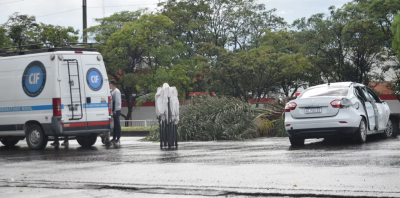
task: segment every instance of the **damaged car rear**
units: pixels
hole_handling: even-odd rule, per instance
[[[305,90],[294,100],[289,101],[285,107],[285,127],[292,145],[303,145],[305,139],[316,138],[351,137],[357,143],[364,143],[368,135],[380,133],[385,137],[397,137],[398,121],[398,116],[391,116],[389,107],[387,103],[379,98],[371,89],[362,84],[350,82],[341,82],[339,83],[330,83],[311,87]]]

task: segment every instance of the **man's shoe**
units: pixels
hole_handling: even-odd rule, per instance
[[[108,142],[110,143],[115,143],[115,141],[117,140],[113,139]]]
[[[54,142],[49,145],[53,146],[59,146],[59,142]]]
[[[60,145],[63,146],[69,146],[69,142],[64,142]]]

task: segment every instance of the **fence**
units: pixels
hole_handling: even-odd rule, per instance
[[[158,126],[158,121],[154,120],[120,120],[120,123],[121,127],[145,127],[154,126]]]

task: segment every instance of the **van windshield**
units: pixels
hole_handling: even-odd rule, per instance
[[[323,86],[325,87],[320,87],[308,89],[303,92],[298,98],[306,98],[317,97],[336,96],[343,96],[341,97],[347,96],[349,88],[350,87],[340,86]]]

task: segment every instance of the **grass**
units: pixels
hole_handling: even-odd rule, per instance
[[[124,131],[150,131],[154,129],[156,127],[151,127],[152,126],[148,127],[121,127],[121,130]]]

